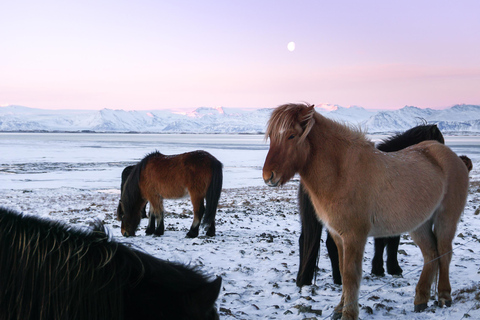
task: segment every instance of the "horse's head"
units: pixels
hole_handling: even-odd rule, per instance
[[[131,236],[135,236],[136,229],[137,229],[139,224],[140,224],[141,217],[140,210],[138,210],[138,215],[135,211],[135,213],[131,212],[133,210],[128,210],[126,211],[122,201],[120,201],[119,206],[117,210],[117,214],[121,214],[123,215],[118,215],[118,217],[121,221],[121,234],[126,237]]]
[[[116,213],[117,221],[122,221],[124,214],[121,199],[118,204]]]
[[[266,135],[270,140],[270,148],[265,161],[263,169],[263,177],[266,184],[270,186],[282,185],[289,181],[306,163],[310,150],[310,144],[306,138],[315,122],[314,115],[315,111],[313,105],[297,104],[287,104],[279,107],[274,110],[268,123]]]

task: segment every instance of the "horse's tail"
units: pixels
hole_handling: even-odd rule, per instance
[[[218,204],[221,193],[223,182],[223,164],[212,156],[211,158],[212,162],[211,166],[212,172],[212,176],[211,181],[206,194],[206,202],[205,213],[203,219],[203,225],[210,226],[212,222],[214,222],[216,214]]]
[[[460,158],[465,164],[469,172],[473,169],[473,165],[471,159],[465,155],[461,155],[463,156],[459,156]]]
[[[300,185],[298,194],[301,223],[301,234],[299,239],[300,251],[300,264],[296,282],[297,286],[301,287],[304,285],[311,285],[317,263],[320,246],[320,239],[323,226],[318,220],[316,216],[315,210],[308,194],[304,189],[302,185]]]

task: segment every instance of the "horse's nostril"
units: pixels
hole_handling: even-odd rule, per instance
[[[271,175],[269,180],[272,181],[273,181],[274,176],[274,172],[272,171]]]

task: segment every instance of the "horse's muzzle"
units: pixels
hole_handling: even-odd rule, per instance
[[[275,174],[272,170],[270,177],[266,178],[265,177],[265,172],[264,175],[264,181],[267,185],[271,187],[275,187],[278,186],[280,179],[277,179],[275,182]]]
[[[135,233],[131,233],[133,234],[129,233],[127,230],[123,230],[122,228],[121,233],[122,235],[126,237],[135,236]]]

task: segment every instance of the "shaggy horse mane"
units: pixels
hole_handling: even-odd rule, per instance
[[[131,248],[127,245],[113,240],[102,223],[98,221],[90,228],[73,228],[58,222],[16,212],[0,207],[0,319],[5,313],[13,316],[8,319],[123,319],[126,312],[136,312],[145,296],[156,297],[162,301],[177,296],[189,299],[187,293],[197,290],[208,282],[207,277],[193,268],[161,260],[139,250]],[[126,298],[135,301],[133,311],[126,306]]]
[[[336,121],[325,117],[315,111],[315,106],[310,104],[305,103],[303,104],[286,104],[279,107],[274,110],[268,122],[265,137],[266,140],[269,136],[272,140],[278,141],[288,129],[293,128],[298,123],[305,130],[299,140],[300,143],[305,139],[312,129],[315,123],[321,123],[326,121],[334,125],[337,133],[346,140],[350,140],[360,141],[364,140],[370,144],[372,144],[370,140],[366,138],[364,131],[360,127],[349,124]]]
[[[136,208],[134,207],[136,203],[133,199],[137,199],[141,197],[141,193],[139,185],[141,174],[149,160],[156,157],[163,156],[159,151],[155,151],[148,154],[139,162],[135,165],[125,182],[123,191],[121,196],[123,201],[122,202],[124,206],[130,206],[125,210],[129,212],[133,212],[137,209],[140,210],[140,208]]]

